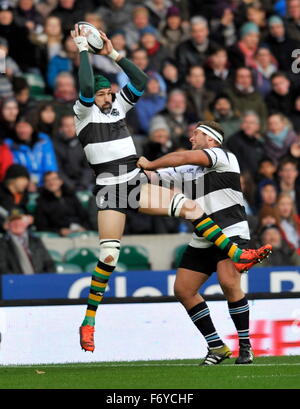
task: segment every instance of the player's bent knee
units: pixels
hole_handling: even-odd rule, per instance
[[[114,239],[106,239],[108,240],[102,239],[104,240],[100,240],[100,247],[99,260],[104,263],[112,266],[116,266],[117,263],[119,258],[120,250],[120,240]]]
[[[180,193],[178,193],[174,195],[171,200],[168,211],[168,215],[172,217],[179,217],[181,212],[181,210],[184,204],[188,199],[187,198],[184,194]]]

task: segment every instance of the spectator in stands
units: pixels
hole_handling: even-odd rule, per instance
[[[30,38],[31,42],[36,45],[35,49],[36,53],[35,56],[39,69],[45,80],[47,71],[48,63],[54,56],[59,55],[63,48],[62,39],[63,41],[63,33],[61,20],[57,16],[49,15],[45,20],[42,32],[37,32],[31,33]]]
[[[30,89],[29,85],[27,81],[24,77],[19,77],[14,79],[13,83],[13,87],[16,100],[17,100],[20,112],[20,116],[26,115],[33,111],[35,114],[38,103],[35,98],[31,97],[30,93]]]
[[[262,45],[257,50],[255,56],[255,64],[253,69],[256,87],[256,89],[259,93],[265,97],[272,89],[271,80],[272,75],[277,72],[278,68],[277,62],[272,55],[268,46]]]
[[[210,105],[215,97],[215,93],[205,86],[206,80],[205,73],[204,69],[200,66],[191,66],[188,71],[186,79],[186,84],[183,88],[186,94],[187,100],[187,113],[192,117],[200,119],[203,119],[205,111],[207,111]]]
[[[211,31],[212,37],[215,41],[223,47],[229,47],[233,45],[236,41],[237,37],[236,28],[234,22],[234,11],[229,6],[228,2],[217,2],[220,8],[215,10],[213,16],[210,20]]]
[[[242,114],[247,111],[252,111],[256,112],[259,117],[260,121],[260,125],[262,130],[264,129],[267,116],[267,109],[264,101],[262,96],[256,91],[255,91],[252,71],[246,67],[241,67],[236,70],[234,82],[233,86],[226,89],[224,91],[229,97],[233,102],[234,106],[238,107],[240,113]]]
[[[166,19],[167,17],[169,8],[172,6],[172,1],[168,0],[146,0],[145,5],[149,11],[150,20],[151,24],[155,27],[159,27]]]
[[[42,29],[43,22],[43,18],[36,8],[34,0],[18,0],[16,9],[14,11],[14,18],[16,25],[22,27],[26,27],[30,31],[38,31]]]
[[[161,42],[164,46],[168,48],[170,58],[175,58],[175,51],[178,45],[189,38],[189,33],[186,26],[182,25],[182,19],[179,8],[175,6],[172,6],[167,9],[166,18],[160,25],[159,30],[160,28],[160,34]]]
[[[9,55],[8,41],[2,37],[0,39],[0,51],[2,55],[1,58],[5,58],[5,75],[0,75],[0,98],[5,98],[12,97],[14,94],[13,89],[12,82],[15,77],[21,77],[22,73],[18,65]]]
[[[26,168],[20,165],[16,164],[12,164],[7,170],[3,181],[0,185],[0,231],[3,231],[3,225],[5,220],[12,211],[16,209],[23,213],[27,213],[28,193],[28,189],[30,178],[30,176]]]
[[[149,11],[146,7],[142,6],[138,6],[133,9],[132,15],[132,22],[125,27],[126,37],[126,42],[129,49],[132,50],[137,49],[139,44],[141,31],[147,28],[153,28],[150,22]]]
[[[37,187],[42,185],[43,179],[43,175],[50,170],[55,171],[57,170],[57,162],[52,142],[48,135],[42,133],[38,133],[31,122],[25,118],[20,118],[16,124],[16,140],[9,139],[5,139],[12,152],[14,157],[14,162],[26,167],[30,175],[31,182],[30,191],[36,191]]]
[[[162,71],[162,75],[166,85],[168,94],[172,89],[179,88],[181,85],[181,81],[180,81],[178,68],[173,60],[167,60],[164,65]]]
[[[148,134],[150,122],[154,115],[161,111],[165,108],[166,102],[166,89],[161,89],[159,79],[155,73],[150,74],[147,84],[145,92],[141,97],[136,105],[136,113],[139,121],[140,129],[142,134]]]
[[[131,23],[131,18],[133,7],[131,3],[124,0],[111,0],[104,5],[99,7],[96,11],[102,18],[106,23],[106,32],[112,32],[121,28],[125,28],[127,26]]]
[[[220,93],[214,100],[210,105],[209,109],[204,114],[204,120],[212,120],[216,121],[221,125],[224,130],[224,142],[226,143],[229,138],[235,134],[240,130],[240,126],[241,120],[239,113],[234,107],[229,97],[225,94]]]
[[[300,214],[300,187],[297,181],[299,173],[298,164],[297,160],[292,158],[288,157],[282,160],[279,165],[278,170],[278,181],[280,192],[288,194],[292,197],[296,205],[297,213]]]
[[[241,183],[241,187],[243,194],[244,201],[244,205],[247,216],[252,216],[256,213],[255,204],[255,196],[256,186],[250,173],[246,171],[246,172],[241,173],[240,177]]]
[[[149,132],[149,141],[144,145],[143,154],[146,158],[152,161],[170,152],[172,147],[172,144],[170,136],[170,130],[165,121],[162,118],[158,117],[152,121],[151,126]]]
[[[269,116],[267,122],[267,127],[265,137],[265,151],[267,156],[273,159],[276,164],[284,156],[289,153],[292,144],[297,141],[297,136],[292,128],[290,123],[284,115],[280,113],[274,113]]]
[[[272,89],[266,97],[266,102],[269,113],[280,112],[289,117],[294,108],[295,101],[296,95],[296,91],[292,85],[291,82],[286,73],[280,71],[276,71],[271,77],[271,83]]]
[[[265,156],[264,151],[264,146],[261,133],[260,132],[260,120],[256,113],[252,111],[249,111],[244,113],[241,119],[241,130],[229,138],[226,144],[227,148],[235,154],[238,160],[242,172],[249,171],[253,177],[254,177],[261,159]]]
[[[53,140],[58,165],[59,173],[64,184],[68,189],[76,191],[81,190],[86,190],[91,187],[93,179],[93,173],[88,164],[81,145],[76,133],[73,115],[63,115],[60,121],[59,131],[56,138]]]
[[[76,45],[70,35],[64,39],[63,44],[63,50],[60,51],[60,53],[51,58],[48,64],[47,73],[47,83],[50,88],[53,89],[55,84],[56,79],[59,73],[66,72],[70,71],[71,73],[78,65],[78,54]]]
[[[0,138],[0,182],[2,182],[5,176],[7,169],[12,165],[13,161],[13,155],[7,144]]]
[[[277,167],[272,159],[267,157],[263,157],[259,163],[258,165],[257,172],[256,180],[259,182],[265,179],[270,180],[274,180],[275,182],[275,176],[277,169]]]
[[[73,28],[76,23],[83,20],[84,14],[84,10],[82,7],[82,2],[75,0],[58,0],[57,7],[52,10],[51,14],[57,17],[61,20],[63,29],[65,33],[69,33]]]
[[[268,18],[268,24],[270,35],[264,40],[269,46],[272,53],[278,62],[279,66],[279,69],[286,72],[290,71],[293,60],[292,55],[293,50],[298,48],[298,42],[287,35],[285,28],[284,23],[281,17],[275,15]]]
[[[8,1],[2,1],[0,4],[0,37],[4,37],[8,41],[9,56],[14,60],[15,60],[20,67],[22,71],[26,71],[30,68],[34,68],[35,62],[32,58],[34,54],[34,48],[33,44],[29,40],[29,31],[27,27],[21,27],[16,24],[14,20],[14,9],[10,5]]]
[[[75,80],[73,75],[68,72],[63,72],[58,74],[56,78],[54,91],[53,92],[55,99],[53,106],[58,118],[60,118],[63,114],[72,112],[72,108],[77,97],[78,93]]]
[[[56,272],[55,264],[47,250],[41,239],[33,235],[28,231],[28,227],[31,221],[28,217],[20,213],[12,213],[7,220],[6,225],[7,232],[0,240],[0,274],[19,274],[30,275],[40,273],[52,273]]]
[[[287,16],[286,21],[287,33],[289,37],[295,40],[299,43],[300,39],[300,1],[298,0],[288,0],[287,3]]]
[[[280,231],[277,226],[271,225],[264,228],[261,234],[261,243],[262,245],[267,243],[273,246],[272,253],[268,259],[257,265],[257,267],[280,266],[300,266],[300,257],[294,249],[288,246],[288,245],[283,239]]]
[[[295,99],[294,106],[290,114],[289,113],[289,118],[291,121],[294,129],[297,134],[300,135],[300,95],[298,95]]]
[[[276,182],[275,182],[271,180],[262,180],[258,185],[258,194],[257,209],[260,210],[263,208],[273,208],[275,205],[277,200],[278,194],[278,188]]]
[[[2,101],[1,107],[0,118],[0,138],[3,139],[7,138],[14,139],[16,135],[15,130],[15,126],[19,113],[19,108],[16,99],[12,97],[13,98],[8,98]]]
[[[178,143],[181,136],[185,136],[186,134],[189,123],[193,122],[186,112],[187,106],[187,100],[184,91],[179,89],[174,89],[169,93],[167,101],[166,108],[162,111],[153,117],[151,122],[157,119],[158,117],[165,121],[166,125],[169,127],[172,140],[173,143]],[[150,122],[150,128],[152,125]]]
[[[248,21],[253,23],[256,24],[259,29],[260,33],[260,37],[262,41],[268,34],[267,17],[267,10],[265,6],[262,2],[257,2],[255,1],[250,3],[247,7],[246,12],[246,16]]]
[[[298,252],[300,251],[300,221],[299,217],[296,212],[295,203],[291,195],[286,193],[280,193],[277,200],[276,207],[279,216],[281,229],[284,235],[285,240]]]
[[[203,66],[207,58],[212,52],[212,50],[218,45],[209,39],[209,29],[207,20],[203,17],[199,16],[195,16],[190,20],[191,28],[191,38],[184,41],[176,48],[175,57],[179,71],[180,76],[183,80],[187,73],[190,66],[195,65],[199,65]]]
[[[79,201],[75,193],[75,192],[69,190],[64,184],[62,179],[57,172],[52,172],[50,171],[44,175],[44,186],[40,189],[40,193],[37,202],[35,218],[35,223],[37,230],[54,232],[58,233],[62,236],[68,236],[71,232],[80,231],[84,231],[90,227],[88,219],[88,214]]]
[[[222,47],[216,47],[208,57],[206,64],[206,88],[216,93],[219,93],[223,91],[223,89],[229,87],[232,80],[233,74],[231,69],[229,66],[228,54],[226,49]]]
[[[37,111],[35,111],[37,117],[36,126],[37,132],[45,133],[45,134],[49,135],[52,140],[54,136],[57,129],[57,122],[56,113],[53,107],[53,103],[49,102],[44,102],[46,103],[42,103]]]
[[[147,52],[149,60],[149,69],[159,72],[161,71],[164,63],[167,59],[169,57],[169,53],[166,47],[162,45],[158,39],[157,31],[151,27],[147,27],[141,31],[140,36],[140,41],[141,47],[145,49]]]
[[[255,56],[259,42],[260,38],[260,34],[259,27],[255,23],[251,22],[246,22],[240,29],[240,39],[236,45],[232,46],[229,52],[229,57],[231,65],[235,68],[242,67],[246,67],[253,68],[255,65]]]

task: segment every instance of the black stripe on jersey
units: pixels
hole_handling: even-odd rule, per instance
[[[233,172],[225,172],[221,173],[215,172],[210,172],[201,177],[190,182],[186,182],[184,185],[184,193],[190,198],[194,200],[210,193],[220,190],[227,189],[231,189],[238,192],[242,192],[241,188],[240,179],[240,174]]]
[[[240,222],[247,221],[247,218],[244,206],[242,206],[238,204],[225,208],[213,213],[207,213],[214,221],[217,224],[223,229],[232,225]]]
[[[120,92],[120,95],[125,101],[126,102],[131,105],[134,106],[134,103],[129,100],[126,95],[123,91],[122,89]]]
[[[91,122],[86,125],[80,132],[78,136],[83,148],[88,144],[106,142],[125,138],[131,136],[127,127],[125,119],[121,119],[113,123],[99,123]]]
[[[207,166],[208,168],[212,167],[213,164],[211,156],[209,155],[207,151],[203,150],[204,154],[205,153],[209,160],[209,166]]]
[[[132,155],[112,161],[99,164],[90,164],[90,166],[95,172],[96,176],[105,177],[119,176],[130,172],[136,169],[136,163],[138,159],[138,155]]]
[[[128,103],[131,103],[131,105],[135,104],[139,99],[139,97],[130,90],[126,84],[122,89],[121,94],[124,99],[125,99],[124,96],[129,100]]]

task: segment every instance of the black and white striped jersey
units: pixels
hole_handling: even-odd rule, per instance
[[[204,149],[209,158],[211,163],[211,167],[207,168],[191,165],[184,165],[179,167],[162,169],[157,171],[165,186],[169,181],[184,192],[190,198],[197,201],[206,214],[210,216],[222,229],[228,237],[238,236],[244,239],[250,239],[249,228],[246,215],[243,196],[240,183],[240,169],[237,159],[234,154],[218,147],[208,149]],[[204,238],[196,236],[194,233],[189,246],[200,248],[206,248],[211,246],[212,244]]]
[[[89,164],[94,171],[96,176],[96,184],[101,185],[110,185],[125,182],[136,176],[140,170],[136,167],[137,155],[134,143],[126,124],[126,114],[135,104],[142,93],[137,90],[129,83],[117,93],[113,99],[111,111],[107,114],[102,113],[98,107],[94,102],[94,98],[86,98],[81,95],[74,105],[75,121],[76,133],[82,145]]]

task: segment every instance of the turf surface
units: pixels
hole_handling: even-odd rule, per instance
[[[229,389],[300,389],[300,356],[287,356],[285,357],[265,357],[255,358],[253,365],[234,365],[234,359],[228,360],[219,365],[211,367],[202,367],[198,365],[199,361],[191,360],[181,360],[161,361],[90,363],[19,366],[0,366],[0,389],[89,389],[93,388],[102,389]]]

